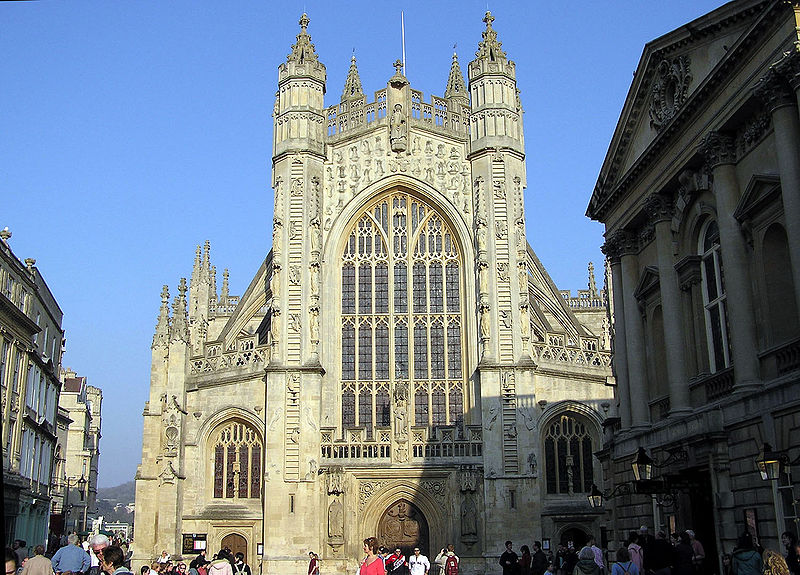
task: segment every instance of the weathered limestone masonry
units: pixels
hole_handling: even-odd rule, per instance
[[[446,543],[455,543],[465,573],[479,573],[494,565],[506,539],[579,539],[598,527],[583,494],[600,477],[592,452],[600,446],[602,420],[614,414],[607,288],[597,289],[591,264],[588,289],[575,296],[557,289],[526,240],[523,195],[526,184],[522,115],[513,62],[506,57],[488,12],[475,60],[468,65],[468,86],[454,53],[444,95],[426,103],[397,64],[386,86],[367,100],[353,56],[340,102],[325,108],[326,71],[311,42],[306,15],[287,60],[279,66],[275,107],[272,185],[275,201],[272,247],[243,297],[229,295],[227,270],[219,293],[208,243],[197,252],[189,288],[182,279],[171,312],[166,285],[153,344],[152,390],[145,411],[143,459],[137,478],[136,559],[141,564],[164,550],[186,555],[203,540],[212,554],[223,544],[244,552],[252,566],[262,560],[263,573],[299,572],[306,567],[308,550],[319,552],[328,571],[353,572],[363,538],[376,534],[385,545],[421,546],[431,559]]]

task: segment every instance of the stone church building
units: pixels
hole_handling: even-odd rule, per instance
[[[166,285],[152,347],[151,392],[144,410],[143,454],[136,481],[136,564],[147,562],[164,550],[187,557],[205,546],[211,555],[224,545],[245,553],[247,562],[270,574],[304,570],[309,550],[318,552],[329,572],[354,572],[364,537],[376,535],[384,546],[419,547],[432,559],[445,544],[454,543],[466,574],[495,566],[506,538],[530,545],[536,538],[582,544],[590,532],[600,537],[600,521],[584,495],[602,478],[593,452],[601,448],[603,420],[615,415],[606,288],[599,290],[590,265],[588,288],[575,295],[558,290],[527,242],[523,197],[526,181],[522,111],[513,62],[506,57],[488,12],[476,57],[467,67],[467,84],[454,54],[444,96],[425,101],[404,75],[400,61],[385,87],[366,97],[353,58],[340,102],[325,107],[326,70],[314,49],[304,14],[294,46],[279,68],[275,106],[272,183],[275,203],[272,247],[243,296],[229,294],[227,269],[219,292],[208,243],[198,250],[189,282],[182,278],[171,306]]]

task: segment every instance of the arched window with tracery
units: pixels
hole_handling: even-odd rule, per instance
[[[239,420],[233,420],[222,425],[212,436],[212,442],[214,454],[213,497],[230,499],[243,498],[261,498],[262,458],[262,441],[256,430],[248,424]]]
[[[593,443],[592,436],[584,419],[569,413],[565,413],[553,419],[547,426],[545,431],[544,446],[546,477],[547,494],[569,494],[589,492],[593,481]]]
[[[701,270],[702,274],[702,291],[705,314],[709,362],[712,373],[725,368],[731,365],[728,332],[727,305],[722,264],[719,231],[717,221],[709,220],[704,225],[701,231],[698,250],[702,260]]]
[[[355,217],[341,259],[342,361],[341,419],[343,427],[364,426],[368,437],[372,437],[372,426],[389,426],[394,407],[388,398],[401,395],[411,400],[410,422],[418,426],[463,425],[464,383],[462,296],[463,259],[452,231],[440,214],[424,201],[405,192],[396,192],[374,202]],[[402,393],[394,393],[397,385],[402,386]]]

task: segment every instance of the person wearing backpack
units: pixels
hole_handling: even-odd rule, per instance
[[[632,531],[629,536],[629,540],[627,548],[630,560],[636,565],[639,571],[643,573],[644,562],[643,549],[640,543],[639,534],[634,531]]]
[[[613,564],[611,575],[641,575],[638,566],[632,560],[629,552],[627,548],[623,546],[618,549],[616,553],[616,563]]]
[[[459,564],[460,560],[458,556],[454,553],[454,545],[450,543],[447,547],[446,558],[444,565],[443,575],[458,575],[459,569]]]

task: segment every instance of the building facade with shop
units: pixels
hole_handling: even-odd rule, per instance
[[[586,214],[606,225],[604,253],[610,258],[614,299],[614,362],[620,418],[607,422],[605,444],[599,453],[604,469],[607,516],[612,541],[620,541],[642,525],[675,531],[693,529],[706,548],[708,561],[716,568],[720,553],[732,551],[737,535],[748,529],[766,547],[778,549],[782,531],[797,531],[796,486],[800,451],[800,119],[797,108],[800,85],[799,2],[743,0],[732,2],[646,45]],[[654,484],[635,483],[631,463],[641,447],[655,460]],[[775,480],[762,480],[759,469],[765,445],[783,462]]]
[[[456,545],[464,574],[494,568],[506,538],[571,540],[580,545],[600,524],[583,496],[601,475],[593,454],[601,445],[603,420],[614,414],[606,288],[599,289],[591,267],[588,288],[575,296],[559,291],[527,242],[523,197],[526,181],[521,108],[514,63],[506,57],[488,12],[476,58],[468,65],[468,84],[454,54],[444,96],[425,101],[397,64],[387,84],[367,98],[353,57],[341,100],[325,107],[326,71],[311,42],[306,15],[287,59],[278,67],[278,91],[275,103],[272,184],[275,202],[272,247],[243,296],[230,295],[227,270],[219,291],[208,244],[197,252],[189,285],[182,279],[171,307],[166,285],[153,343],[150,399],[145,407],[142,462],[137,472],[135,565],[148,562],[163,550],[187,555],[202,547],[241,550],[252,565],[263,559],[264,574],[304,570],[309,550],[317,551],[330,571],[349,572],[366,536],[375,535],[385,546],[420,547],[432,558],[448,542]]]
[[[2,397],[3,501],[4,529],[7,545],[15,539],[23,539],[30,545],[47,544],[51,501],[50,490],[56,439],[56,412],[60,388],[59,374],[64,334],[61,327],[62,312],[35,264],[35,260],[29,258],[22,262],[14,254],[10,245],[11,233],[7,229],[0,231],[0,393]]]
[[[72,370],[68,368],[61,373],[62,389],[59,404],[59,414],[63,413],[65,428],[59,431],[57,448],[57,472],[54,476],[53,495],[54,502],[52,524],[53,532],[58,533],[75,531],[81,533],[91,531],[92,521],[96,516],[96,501],[102,418],[102,389],[88,384],[86,376],[79,376]]]

